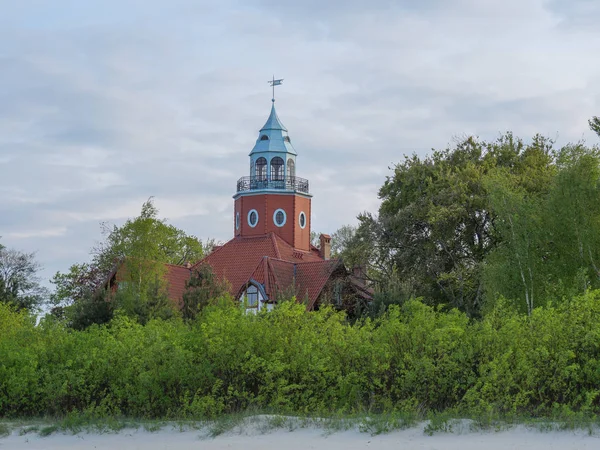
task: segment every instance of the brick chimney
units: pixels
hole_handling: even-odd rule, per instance
[[[321,234],[319,237],[320,243],[320,250],[319,255],[320,253],[321,258],[328,260],[330,259],[331,255],[331,238],[329,235],[325,234]]]

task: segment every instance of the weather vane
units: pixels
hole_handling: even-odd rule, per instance
[[[273,90],[272,98],[272,102],[275,102],[275,94],[274,96],[275,90],[275,86],[281,85],[283,81],[283,79],[278,79],[276,80],[273,74],[273,79],[268,81],[268,83],[272,86]]]

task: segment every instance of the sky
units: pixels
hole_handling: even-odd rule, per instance
[[[528,141],[537,132],[555,139],[559,145],[584,140],[590,145],[599,143],[586,121],[600,112],[600,1],[594,0],[211,0],[0,0],[0,244],[36,254],[45,283],[56,271],[66,271],[71,264],[88,261],[90,249],[101,239],[100,221],[118,225],[139,214],[143,202],[153,195],[161,217],[192,235],[226,241],[233,236],[233,198],[237,179],[249,173],[249,154],[271,107],[271,91],[267,82],[274,75],[285,80],[276,91],[278,116],[288,129],[297,153],[297,175],[311,180],[313,231],[332,233],[344,224],[355,224],[357,213],[378,210],[377,192],[394,165],[410,154],[426,155],[433,148],[442,148],[468,134],[492,140],[508,130]]]

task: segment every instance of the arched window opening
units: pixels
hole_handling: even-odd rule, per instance
[[[258,308],[259,304],[259,299],[258,288],[254,285],[250,284],[247,288],[245,298],[246,296],[246,307],[249,308]]]
[[[291,140],[289,136],[284,136],[283,140],[284,138],[284,142],[285,141],[289,143],[291,143]]]
[[[261,141],[269,140],[269,137],[266,135],[262,135],[260,138]]]
[[[282,158],[278,157],[274,157],[271,161],[271,180],[276,181],[280,181],[284,180],[284,162]]]
[[[293,159],[291,158],[290,157],[287,161],[287,175],[289,179],[293,178],[295,175],[295,164]]]
[[[258,181],[264,181],[266,180],[267,172],[267,162],[266,158],[262,157],[261,157],[256,160],[256,177]]]

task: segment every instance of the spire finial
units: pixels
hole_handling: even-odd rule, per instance
[[[283,79],[275,79],[273,74],[273,79],[268,81],[268,82],[273,89],[272,100],[273,104],[275,101],[275,86],[281,85],[283,81]]]

